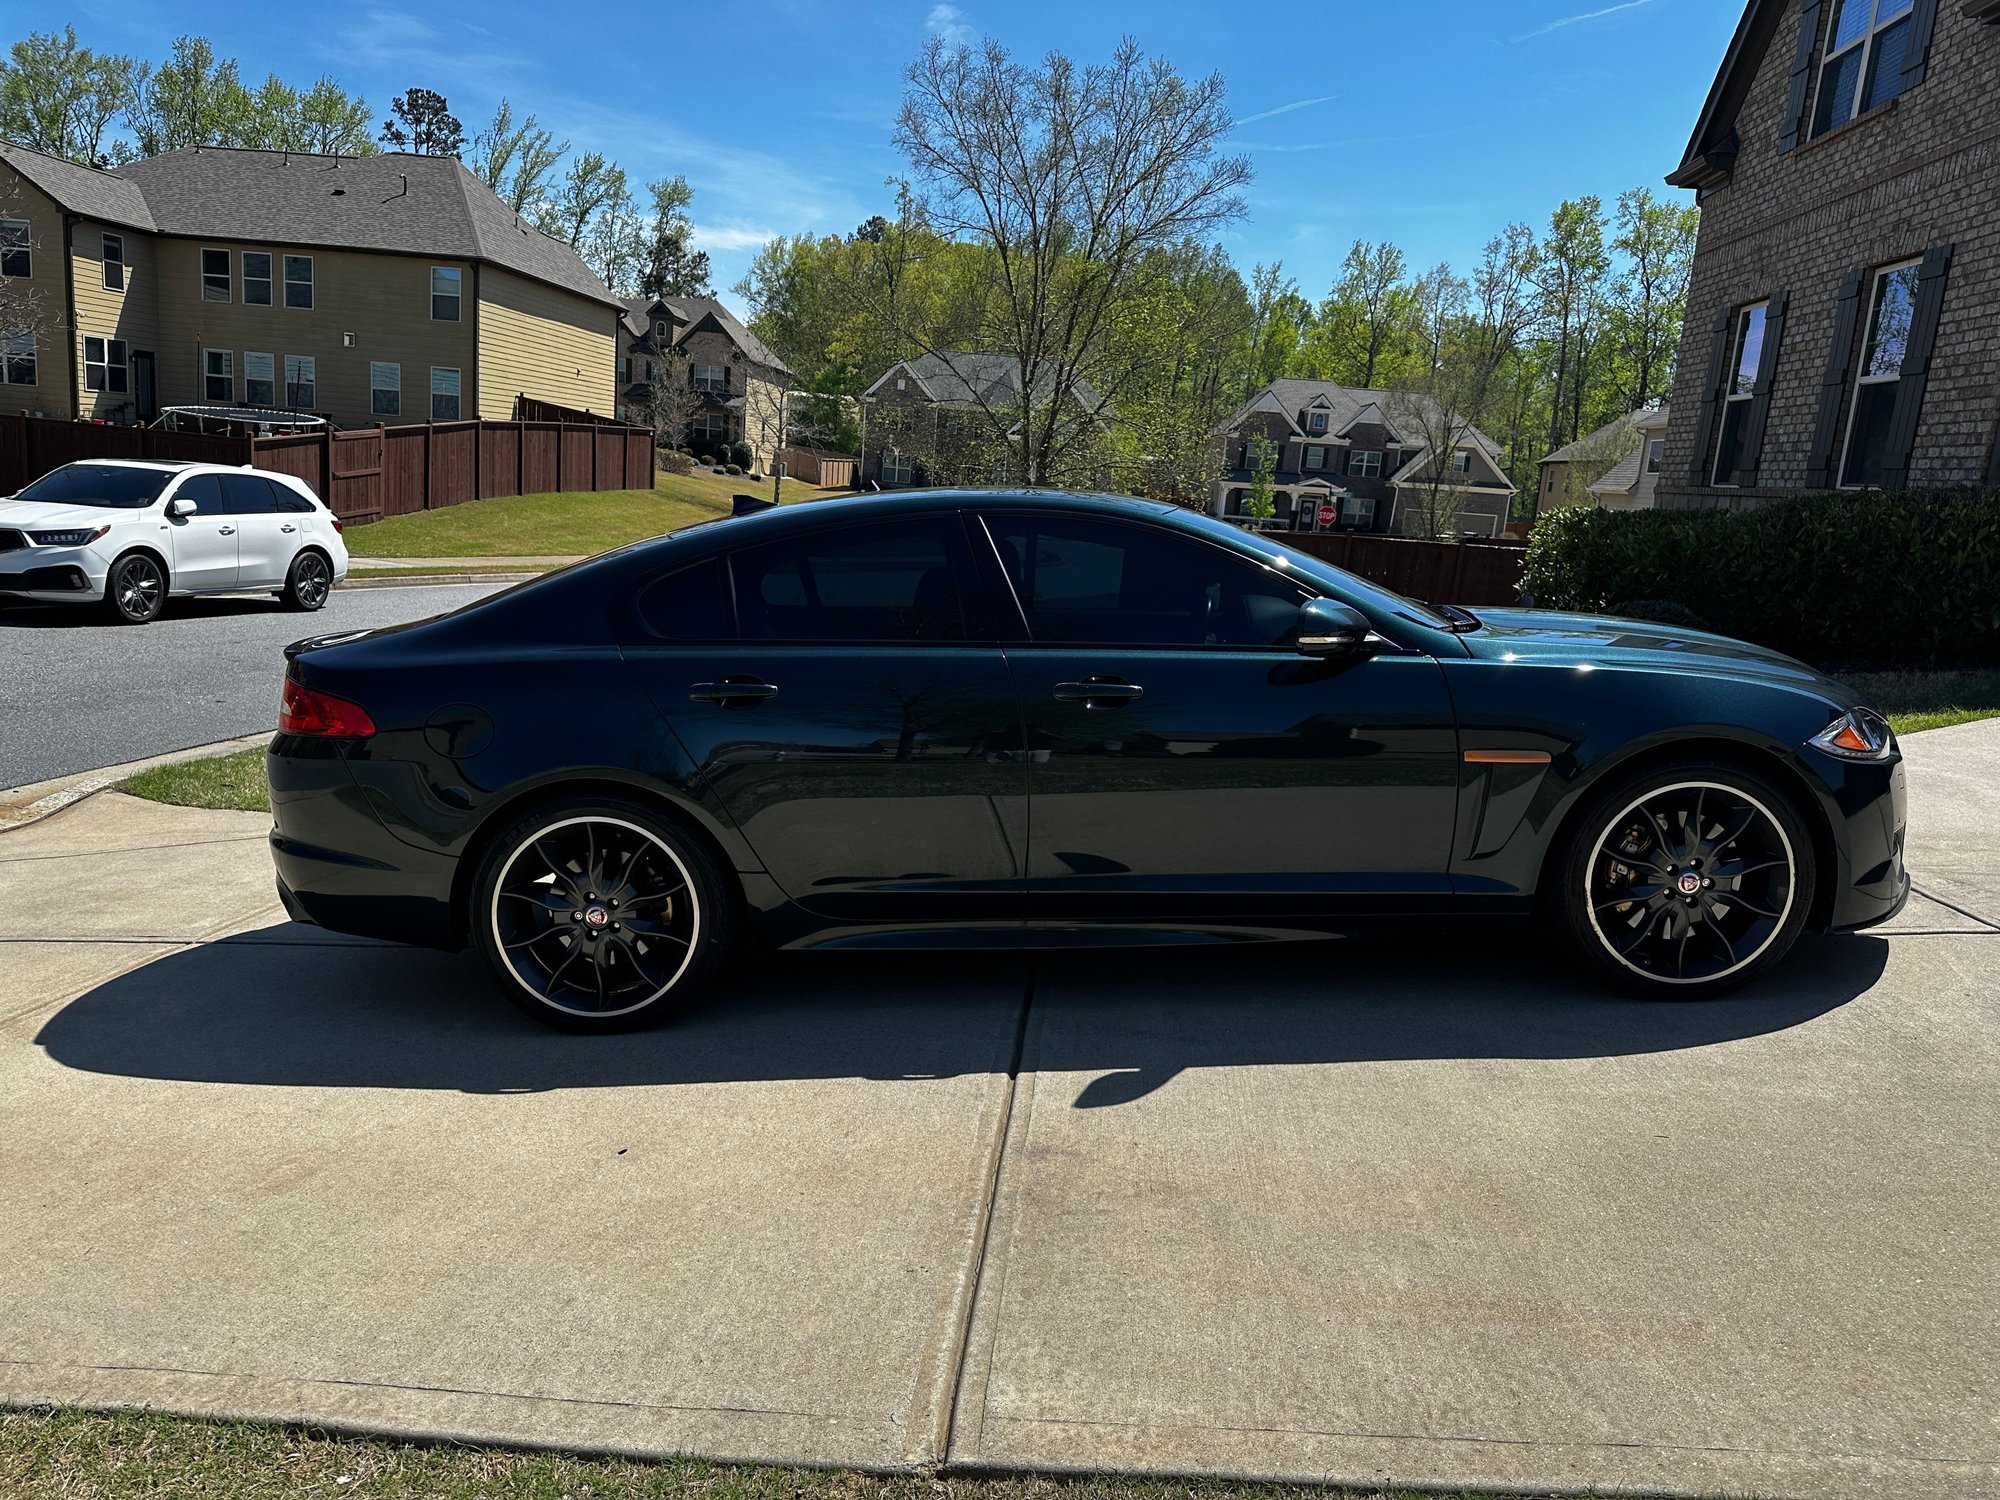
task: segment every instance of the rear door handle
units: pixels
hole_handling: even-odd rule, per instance
[[[296,526],[290,523],[285,523],[280,526],[281,532],[290,533],[296,531]]]
[[[1085,703],[1086,707],[1105,707],[1121,705],[1142,698],[1144,689],[1140,686],[1114,677],[1094,677],[1078,682],[1060,682],[1055,685],[1053,695],[1057,701]]]
[[[724,679],[718,682],[697,683],[691,686],[689,696],[691,701],[723,704],[756,702],[771,699],[779,693],[777,686],[755,679]]]

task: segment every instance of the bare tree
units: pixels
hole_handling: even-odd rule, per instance
[[[15,258],[10,252],[27,251],[31,257],[43,248],[26,227],[28,221],[20,203],[22,193],[11,176],[0,177],[0,221],[12,220],[22,227],[11,230],[0,228],[0,359],[11,363],[35,358],[44,335],[51,330],[51,321],[42,290],[30,284],[28,278],[9,274],[8,268]]]
[[[679,448],[687,447],[689,424],[703,406],[703,395],[694,388],[691,363],[685,354],[674,350],[661,350],[650,356],[651,370],[643,410],[646,422],[654,431],[656,444]]]
[[[533,113],[516,122],[510,100],[502,98],[490,125],[475,136],[468,168],[517,213],[531,216],[548,192],[548,176],[569,148],[568,139],[557,144],[551,131],[541,126]]]
[[[1426,377],[1390,393],[1388,416],[1405,437],[1415,436],[1424,455],[1422,467],[1399,487],[1399,529],[1416,536],[1432,538],[1455,535],[1455,519],[1461,508],[1466,478],[1455,471],[1454,459],[1474,433],[1476,406],[1483,386],[1478,365],[1454,344],[1445,343]]]

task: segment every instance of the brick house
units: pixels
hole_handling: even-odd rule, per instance
[[[165,405],[215,404],[311,411],[344,426],[511,415],[516,395],[610,413],[619,302],[567,245],[527,226],[455,159],[391,153],[355,158],[256,150],[190,147],[101,172],[0,142],[0,274],[38,292],[39,326],[0,362],[0,411],[126,423],[148,421]]]
[[[1468,427],[1449,458],[1440,516],[1427,517],[1433,466],[1427,442],[1391,414],[1413,398],[1312,380],[1281,378],[1264,387],[1212,432],[1221,447],[1222,474],[1214,484],[1211,509],[1218,516],[1242,516],[1253,485],[1258,437],[1274,445],[1276,526],[1286,529],[1316,529],[1318,509],[1331,504],[1339,513],[1335,529],[1415,535],[1439,526],[1462,534],[1497,536],[1505,529],[1515,490],[1502,469],[1500,445],[1476,428]]]
[[[867,415],[858,483],[886,489],[933,484],[1003,484],[1020,469],[1013,456],[1023,404],[1020,365],[1011,355],[966,351],[934,351],[896,362],[861,395]],[[1087,381],[1073,381],[1060,421],[1080,427],[1096,427],[1103,402]],[[1096,468],[1094,449],[1088,442],[1068,445],[1087,470]],[[1039,413],[1048,412],[1046,382],[1039,386],[1031,406]],[[1078,474],[1076,482],[1102,488],[1108,481],[1102,473]]]
[[[696,297],[627,298],[623,304],[618,357],[618,415],[643,426],[651,422],[652,383],[663,375],[669,354],[688,360],[687,378],[703,399],[688,422],[685,445],[694,455],[721,458],[739,441],[750,448],[752,470],[769,472],[783,443],[779,427],[782,395],[797,379],[783,360],[716,300]]]
[[[1999,479],[2000,296],[2000,127],[2000,0],[1749,0],[1672,183],[1696,191],[1701,221],[1659,489],[1660,504],[1746,506],[1796,492]]]

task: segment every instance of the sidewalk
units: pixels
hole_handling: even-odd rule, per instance
[[[1813,1497],[1976,1496],[2000,1490],[2000,1325],[1991,1291],[2000,1238],[1990,1167],[2000,1143],[2000,1044],[1991,1021],[2000,936],[2000,721],[1912,738],[1912,864],[1923,892],[1886,933],[1809,942],[1779,976],[1723,1003],[1664,1006],[1608,997],[1526,951],[1408,954],[1371,944],[1021,960],[806,956],[772,958],[664,1030],[606,1041],[542,1033],[491,995],[473,960],[342,939],[280,920],[258,815],[170,810],[108,792],[0,840],[0,1341],[0,1401],[136,1405],[478,1441],[890,1468],[938,1465],[1220,1473],[1314,1481]]]

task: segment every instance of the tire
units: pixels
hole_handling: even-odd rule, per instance
[[[470,918],[474,940],[497,986],[512,1004],[544,1025],[575,1032],[615,1032],[657,1024],[714,979],[727,954],[735,921],[728,886],[711,857],[693,837],[649,807],[615,798],[595,798],[544,806],[510,822],[485,852],[475,878]]]
[[[167,573],[159,560],[147,552],[133,551],[119,556],[108,571],[104,603],[105,611],[115,624],[146,625],[158,618],[164,607],[168,590]]]
[[[288,572],[285,584],[278,597],[285,609],[300,612],[316,612],[326,603],[332,584],[332,570],[327,558],[315,549],[303,549],[296,555]]]
[[[1730,764],[1703,761],[1659,768],[1618,780],[1593,797],[1566,832],[1553,868],[1557,882],[1552,913],[1575,954],[1587,967],[1655,999],[1707,999],[1740,986],[1782,962],[1803,929],[1812,906],[1818,874],[1811,834],[1790,795],[1763,777]]]

